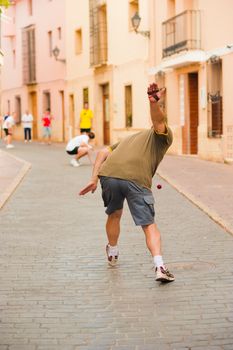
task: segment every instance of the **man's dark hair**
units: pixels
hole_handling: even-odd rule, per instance
[[[94,139],[95,138],[95,134],[93,132],[89,132],[88,135],[90,139]]]

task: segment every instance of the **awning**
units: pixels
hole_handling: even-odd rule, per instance
[[[169,58],[163,59],[160,65],[150,68],[149,69],[149,75],[154,75],[161,71],[164,72],[181,67],[182,67],[195,63],[199,63],[207,61],[211,56],[219,56],[221,57],[232,52],[233,52],[233,44],[224,47],[213,50],[207,51],[199,50],[187,51],[183,53],[173,56]]]

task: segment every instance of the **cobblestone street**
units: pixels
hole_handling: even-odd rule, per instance
[[[141,228],[135,227],[127,207],[122,220],[119,265],[114,268],[108,267],[105,254],[105,222],[106,218],[99,189],[93,194],[78,198],[77,192],[88,182],[92,169],[85,158],[79,168],[69,166],[69,156],[64,152],[64,145],[18,144],[12,154],[31,163],[31,168],[17,189],[1,210],[0,257],[0,350],[205,350],[233,350],[233,237],[176,190],[157,176],[153,185],[157,222],[162,233],[164,260],[177,279],[174,283],[163,285],[156,282],[151,258],[146,248]],[[157,182],[163,185],[161,191],[156,188]]]

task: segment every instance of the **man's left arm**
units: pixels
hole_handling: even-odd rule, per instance
[[[165,114],[161,109],[160,107],[159,100],[164,97],[165,92],[165,88],[163,89],[159,89],[157,85],[158,84],[152,83],[148,88],[147,92],[149,100],[150,106],[150,114],[153,127],[156,133],[161,134],[167,133],[166,121]]]

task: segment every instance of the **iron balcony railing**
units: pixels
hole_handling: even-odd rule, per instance
[[[201,49],[201,16],[200,11],[196,10],[186,10],[178,15],[173,17],[166,21],[162,23],[163,35],[163,57],[169,56],[184,50]]]

